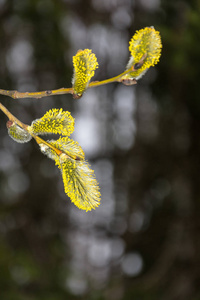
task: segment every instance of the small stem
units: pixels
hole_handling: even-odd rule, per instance
[[[0,89],[0,93],[1,95],[5,95],[10,97],[14,99],[17,99],[22,98],[20,99],[27,98],[34,98],[38,99],[44,97],[46,97],[54,95],[69,94],[73,94],[73,88],[62,88],[54,90],[49,90],[37,92],[26,92],[22,93],[15,90],[12,91]]]
[[[63,152],[57,148],[56,148],[52,145],[38,136],[33,134],[34,133],[32,133],[28,131],[35,140],[39,146],[39,144],[44,144],[48,146],[50,148],[55,151],[58,156],[60,156]]]
[[[119,81],[120,77],[121,79],[121,74],[117,76],[112,78],[100,81],[94,81],[89,84],[88,88],[90,88],[103,85]]]
[[[88,87],[89,88],[90,88],[103,85],[115,82],[121,82],[122,75],[123,76],[127,74],[131,71],[134,71],[134,68],[133,67],[116,76],[109,79],[104,80],[100,81],[95,81],[90,83]]]

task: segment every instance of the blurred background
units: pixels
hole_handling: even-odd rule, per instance
[[[0,300],[64,300],[68,299],[123,300],[196,300],[200,299],[200,125],[199,77],[200,73],[200,0],[41,0],[0,0],[0,88],[21,91],[37,91],[71,86],[72,68],[72,56],[80,49],[90,48],[96,54],[99,65],[93,80],[101,80],[115,76],[124,71],[129,58],[128,43],[135,31],[148,26],[153,26],[161,32],[163,47],[161,59],[156,67],[150,69],[137,85],[128,87],[115,83],[88,90],[80,100],[73,100],[71,94],[39,99],[26,99],[16,100],[0,95],[1,102],[21,121],[28,124],[52,108],[62,108],[71,112],[76,121],[73,137],[82,146],[100,185],[102,197],[101,205],[94,211],[87,213],[76,208],[65,195],[61,175],[55,164],[40,152],[36,143],[18,144],[8,136],[6,126],[7,117],[0,111]]]

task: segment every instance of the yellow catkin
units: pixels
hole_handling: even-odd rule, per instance
[[[74,204],[80,209],[87,211],[94,209],[99,206],[100,202],[100,197],[101,197],[99,189],[98,183],[94,175],[94,171],[89,168],[89,164],[85,161],[76,161],[71,159],[67,159],[61,163],[61,169],[64,185],[65,192],[69,197]]]
[[[95,73],[94,71],[98,68],[98,64],[97,59],[94,53],[92,53],[92,50],[88,49],[84,49],[86,50],[79,50],[75,56],[73,56],[73,60],[74,72],[72,82],[73,87],[75,96],[76,95],[81,96],[87,87],[91,79],[94,75]]]
[[[142,61],[141,67],[137,70],[129,73],[122,78],[125,79],[134,78],[138,79],[147,71],[149,67],[154,66],[159,62],[159,59],[161,55],[162,44],[160,35],[159,31],[157,31],[152,27],[147,27],[136,32],[135,34],[132,38],[129,43],[129,50],[131,54],[131,57],[127,66],[127,70],[134,66],[136,64]]]
[[[75,142],[67,138],[61,138],[57,141],[53,140],[47,142],[63,152],[59,155],[53,150],[45,144],[40,143],[40,148],[43,153],[55,161],[55,163],[61,171],[64,185],[65,192],[74,204],[80,209],[87,211],[94,209],[99,206],[101,197],[98,184],[94,174],[94,171],[90,169],[89,164],[84,159],[84,153],[80,146]],[[82,160],[78,160],[71,158],[73,155],[78,156],[82,158]]]
[[[42,118],[34,120],[29,128],[30,131],[35,134],[46,134],[50,133],[59,134],[67,136],[71,135],[71,134],[74,130],[74,119],[68,111],[63,111],[62,108],[60,109],[53,109],[48,111]]]

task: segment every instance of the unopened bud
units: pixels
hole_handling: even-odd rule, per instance
[[[13,121],[9,120],[10,121],[7,121],[6,125],[8,129],[8,133],[11,138],[15,141],[19,143],[24,143],[29,142],[32,138],[32,136],[25,130],[15,123]]]

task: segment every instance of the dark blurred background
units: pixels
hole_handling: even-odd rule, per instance
[[[80,100],[73,100],[70,94],[40,99],[26,99],[16,100],[0,95],[1,101],[18,119],[28,124],[52,108],[62,108],[70,111],[76,120],[73,138],[81,144],[99,182],[102,195],[101,205],[94,211],[87,213],[76,208],[65,195],[61,175],[55,164],[40,152],[36,143],[18,144],[9,137],[5,126],[7,118],[0,112],[0,300],[64,300],[68,299],[107,300],[200,300],[200,99],[199,95],[200,59],[200,0],[194,0],[30,0],[0,0],[0,88],[21,91],[37,91],[71,86],[72,68],[72,57],[79,49],[90,48],[96,55],[100,66],[93,80],[102,80],[122,73],[129,58],[128,43],[135,31],[151,25],[161,32],[163,47],[161,59],[158,65],[150,70],[135,86],[127,87],[116,83],[88,90]]]

